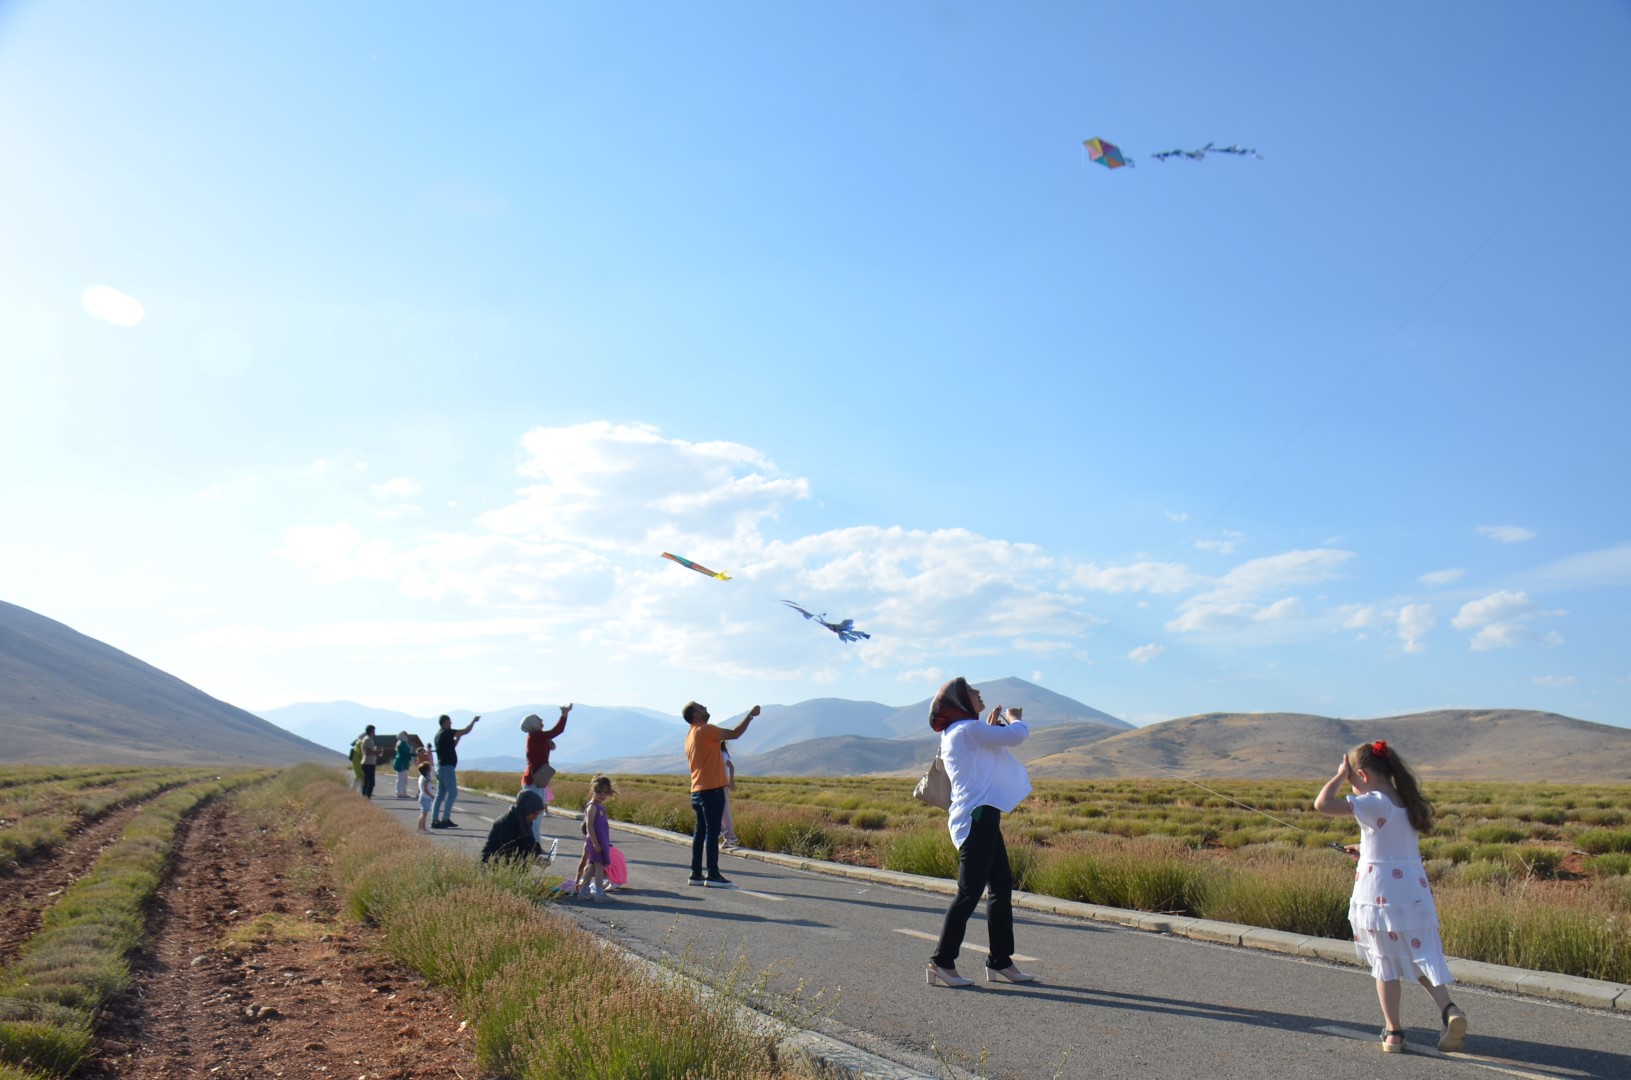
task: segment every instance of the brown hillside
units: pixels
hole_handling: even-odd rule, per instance
[[[1296,713],[1209,714],[1172,720],[1037,758],[1028,764],[1033,777],[1098,778],[1181,776],[1236,778],[1322,778],[1333,773],[1343,753],[1358,742],[1386,739],[1426,778],[1529,782],[1623,782],[1631,777],[1631,730],[1546,713],[1517,710],[1442,710],[1370,720],[1342,720]]]
[[[0,601],[0,730],[5,731],[7,761],[67,764],[218,764],[283,765],[306,761],[339,763],[341,756],[211,696],[131,656],[24,608]]]

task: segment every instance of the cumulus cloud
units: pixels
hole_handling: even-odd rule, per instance
[[[1531,530],[1523,527],[1510,525],[1480,525],[1476,530],[1479,534],[1506,544],[1523,542],[1533,539],[1536,534]]]
[[[1419,579],[1421,583],[1430,587],[1440,587],[1454,583],[1464,577],[1465,571],[1460,568],[1448,568],[1446,569],[1427,572],[1421,575]]]
[[[1537,641],[1549,645],[1563,644],[1562,635],[1555,630],[1541,632],[1532,625],[1536,619],[1563,616],[1564,611],[1545,611],[1524,592],[1503,590],[1464,604],[1450,624],[1458,629],[1475,631],[1469,645],[1471,651],[1485,651]]]
[[[1103,567],[1090,563],[1073,566],[1068,576],[1068,584],[1075,587],[1112,593],[1131,592],[1146,592],[1154,594],[1168,594],[1180,592],[1204,583],[1206,579],[1192,573],[1185,567],[1179,564],[1144,561],[1121,567]]]
[[[1293,595],[1267,600],[1272,594],[1300,586],[1331,580],[1339,575],[1343,565],[1354,553],[1337,549],[1321,548],[1288,552],[1242,563],[1214,582],[1213,587],[1186,600],[1179,606],[1177,616],[1165,625],[1168,630],[1174,632],[1212,631],[1264,622],[1282,621],[1298,616],[1302,610],[1301,601]]]
[[[1137,664],[1144,665],[1155,659],[1165,651],[1164,647],[1155,643],[1151,643],[1131,649],[1126,658]]]
[[[1526,580],[1548,588],[1596,588],[1631,585],[1631,543],[1570,556],[1545,565],[1525,576]]]
[[[422,486],[416,481],[407,477],[396,477],[379,484],[371,485],[369,489],[375,497],[383,500],[411,498],[420,492]]]
[[[102,285],[94,285],[85,289],[81,296],[81,304],[84,310],[94,318],[119,327],[133,327],[141,323],[145,315],[145,308],[139,300],[117,289]]]
[[[1223,529],[1215,539],[1197,539],[1194,543],[1195,548],[1224,555],[1233,554],[1239,540],[1243,539],[1243,533]]]
[[[1425,604],[1409,604],[1400,609],[1397,616],[1396,629],[1404,652],[1414,654],[1424,652],[1427,646],[1421,641],[1436,622],[1436,616],[1432,606]]]
[[[1549,688],[1560,688],[1573,685],[1577,679],[1573,676],[1546,675],[1534,677],[1530,681],[1536,685]]]
[[[465,529],[417,533],[398,521],[389,535],[359,528],[371,501],[418,493],[412,482],[400,477],[369,488],[351,518],[289,527],[277,554],[324,582],[374,583],[424,601],[458,601],[480,609],[532,613],[572,628],[577,640],[614,659],[659,660],[717,674],[764,678],[835,679],[845,664],[921,672],[938,669],[946,657],[980,657],[1020,651],[1077,661],[1081,635],[1103,621],[1085,608],[1075,568],[1039,548],[961,530],[862,525],[804,534],[780,526],[785,511],[810,496],[806,479],[788,475],[764,454],[741,444],[670,439],[649,426],[597,423],[527,432],[516,495],[478,513]],[[795,599],[814,610],[853,619],[875,637],[842,650],[800,650],[808,625],[795,618],[784,625],[765,613],[766,597]],[[730,572],[737,581],[726,587],[657,558],[666,549]],[[1171,573],[1133,570],[1109,578],[1159,589]]]

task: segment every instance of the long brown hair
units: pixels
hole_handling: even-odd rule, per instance
[[[1421,835],[1431,831],[1434,818],[1434,805],[1422,794],[1419,781],[1397,750],[1384,741],[1359,744],[1349,751],[1349,759],[1354,767],[1373,775],[1379,774],[1390,780],[1395,790],[1403,801],[1412,827]]]

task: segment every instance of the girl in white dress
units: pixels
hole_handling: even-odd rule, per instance
[[[1463,1049],[1468,1020],[1450,998],[1447,987],[1453,983],[1440,940],[1436,908],[1419,853],[1419,835],[1432,829],[1433,806],[1421,793],[1417,779],[1399,755],[1384,740],[1357,745],[1345,755],[1338,772],[1324,784],[1313,807],[1327,816],[1356,818],[1361,830],[1361,843],[1348,851],[1358,857],[1349,915],[1358,957],[1373,973],[1385,1024],[1382,1040],[1383,1052],[1398,1053],[1406,1050],[1400,1016],[1403,978],[1413,978],[1427,990],[1440,1009],[1443,1028],[1437,1047],[1443,1052]],[[1337,794],[1344,782],[1355,792],[1344,799]]]

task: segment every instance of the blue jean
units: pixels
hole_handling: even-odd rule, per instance
[[[446,821],[450,819],[451,810],[457,795],[456,772],[456,765],[442,765],[437,767],[437,790],[432,809],[432,820]]]
[[[725,788],[715,788],[692,792],[691,801],[696,817],[696,826],[693,837],[691,877],[703,877],[704,859],[706,855],[706,875],[711,878],[720,877],[718,854],[721,824],[725,803]]]

